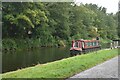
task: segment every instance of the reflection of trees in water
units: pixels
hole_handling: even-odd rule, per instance
[[[3,70],[1,71],[5,72],[12,71],[25,67],[27,67],[39,64],[39,63],[42,64],[58,60],[69,57],[69,47],[65,47],[57,48],[54,47],[50,48],[40,48],[34,49],[30,51],[31,50],[27,51],[29,50],[17,51],[13,51],[6,53],[3,52],[2,58],[3,57],[4,57],[3,60],[2,64]]]

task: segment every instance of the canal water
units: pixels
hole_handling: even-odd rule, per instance
[[[58,60],[65,58],[71,57],[70,56],[70,50],[69,52],[70,47],[65,47],[57,48],[53,47],[55,48],[51,47],[53,48],[40,48],[31,50],[15,51],[4,53],[3,51],[2,56],[2,71],[3,73],[12,71],[23,68],[33,66],[38,64],[42,64]],[[102,49],[109,48],[110,46],[110,44],[101,44]]]
[[[17,51],[6,53],[3,52],[2,57],[2,71],[3,73],[12,71],[23,68],[36,65],[38,64],[42,64],[58,60],[69,57],[70,56],[69,52],[69,48],[71,47],[63,47],[61,48],[42,48],[31,50],[27,51],[29,50],[21,51]]]

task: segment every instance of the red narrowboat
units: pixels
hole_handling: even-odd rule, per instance
[[[72,43],[72,47],[70,49],[70,53],[73,55],[82,54],[80,53],[84,52],[82,53],[90,51],[97,49],[101,48],[100,47],[99,40],[73,40]]]

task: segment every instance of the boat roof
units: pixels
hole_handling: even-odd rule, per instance
[[[100,41],[98,40],[74,40],[77,41],[82,41],[86,42],[89,41],[87,42],[92,41]]]

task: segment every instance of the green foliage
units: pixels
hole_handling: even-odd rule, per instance
[[[3,39],[2,42],[3,45],[2,48],[8,50],[12,50],[17,48],[17,46],[15,42],[16,41],[14,41],[10,39]]]
[[[9,38],[16,41],[19,40],[21,40],[21,44],[22,44],[28,39],[29,43],[25,43],[32,47],[32,45],[35,46],[35,45],[40,47],[41,46],[52,46],[57,45],[59,44],[59,40],[62,40],[64,43],[64,45],[72,43],[71,42],[71,40],[76,39],[90,39],[94,38],[98,36],[104,39],[117,39],[120,37],[119,32],[119,26],[117,27],[117,23],[119,25],[119,18],[120,12],[119,12],[115,14],[110,14],[106,13],[106,8],[102,7],[99,7],[95,4],[84,4],[86,5],[80,4],[80,6],[79,6],[74,3],[40,3],[42,2],[36,3],[28,2],[20,3],[16,2],[14,3],[11,2],[7,3],[3,3],[2,10],[3,8],[3,14],[2,18],[3,22],[2,25],[3,25],[2,29],[3,33],[3,38],[5,39]],[[16,45],[18,44],[17,42]],[[118,35],[117,33],[118,31]]]
[[[117,27],[119,39],[120,37],[120,11],[116,14],[116,18],[114,18],[118,20],[118,27]]]
[[[32,28],[34,28],[34,25],[32,24],[31,20],[26,16],[25,15],[22,15],[22,14],[18,15],[18,17],[16,18],[16,25],[19,26],[20,25],[20,27],[23,27],[24,26],[24,27],[28,27],[31,26]],[[21,24],[21,25],[20,24]]]
[[[45,11],[43,7],[45,7],[40,3],[29,3],[31,2],[27,3],[29,2],[21,3],[14,3],[10,2],[12,3],[3,3],[3,23],[4,21],[3,26],[4,26],[3,29],[3,37],[7,38],[5,37],[18,38],[18,37],[21,38],[19,37],[23,38],[28,37],[26,38],[30,37],[28,35],[28,31],[32,31],[34,30],[35,32],[34,27],[35,29],[39,27],[37,26],[44,26],[48,20],[45,14]],[[9,24],[9,28],[8,26]],[[7,28],[7,32],[6,30]]]

